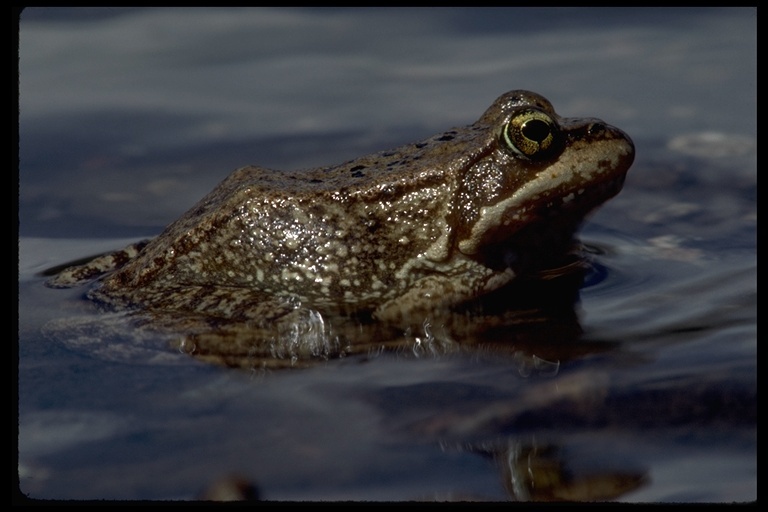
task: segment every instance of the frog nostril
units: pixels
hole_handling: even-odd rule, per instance
[[[606,129],[606,127],[604,123],[600,122],[593,122],[588,126],[587,130],[588,134],[593,135],[597,135],[603,133]]]

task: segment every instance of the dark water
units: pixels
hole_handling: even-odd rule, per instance
[[[22,494],[38,499],[192,499],[218,479],[235,474],[258,486],[261,497],[274,500],[615,499],[625,501],[750,501],[756,499],[756,12],[751,9],[286,9],[27,9],[20,21],[19,366],[19,478]],[[332,164],[473,122],[498,94],[514,88],[528,88],[549,97],[561,115],[601,117],[632,135],[639,154],[622,193],[599,211],[584,228],[582,238],[594,251],[595,271],[582,290],[578,313],[583,335],[564,349],[553,329],[551,344],[511,347],[505,354],[471,353],[438,356],[383,354],[334,361],[302,371],[248,373],[209,366],[178,354],[128,359],[50,341],[40,331],[54,319],[93,314],[78,290],[48,290],[37,273],[48,267],[156,234],[235,168],[249,163],[282,169]]]

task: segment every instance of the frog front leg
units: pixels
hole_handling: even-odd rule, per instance
[[[408,325],[419,323],[456,305],[469,301],[506,285],[515,278],[515,272],[508,268],[502,271],[496,271],[469,260],[464,260],[447,265],[430,265],[430,273],[416,280],[399,296],[384,303],[374,311],[373,316],[379,320],[400,325]]]

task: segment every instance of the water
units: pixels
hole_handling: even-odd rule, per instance
[[[756,11],[751,9],[26,9],[20,20],[19,317],[19,483],[22,494],[37,499],[193,499],[218,479],[237,474],[258,487],[261,498],[273,500],[617,499],[623,501],[750,501],[756,499]],[[302,371],[240,372],[207,365],[178,354],[153,362],[110,359],[90,350],[78,350],[42,337],[42,326],[58,318],[92,314],[80,291],[47,290],[38,274],[45,268],[156,234],[236,168],[250,163],[284,170],[336,163],[473,122],[500,93],[519,87],[547,96],[562,115],[600,117],[631,134],[638,153],[623,192],[592,217],[581,238],[595,250],[596,273],[583,289],[578,310],[582,337],[565,347],[555,339],[538,347],[514,347],[505,354],[478,353],[425,357],[385,354],[334,361]],[[534,493],[521,485],[529,471],[538,477]],[[549,489],[543,479],[560,479]]]

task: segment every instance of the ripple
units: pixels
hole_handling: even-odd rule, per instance
[[[671,150],[693,156],[707,158],[718,158],[747,155],[756,151],[756,141],[754,137],[742,135],[733,135],[725,133],[710,131],[685,134],[672,138],[666,146]]]

